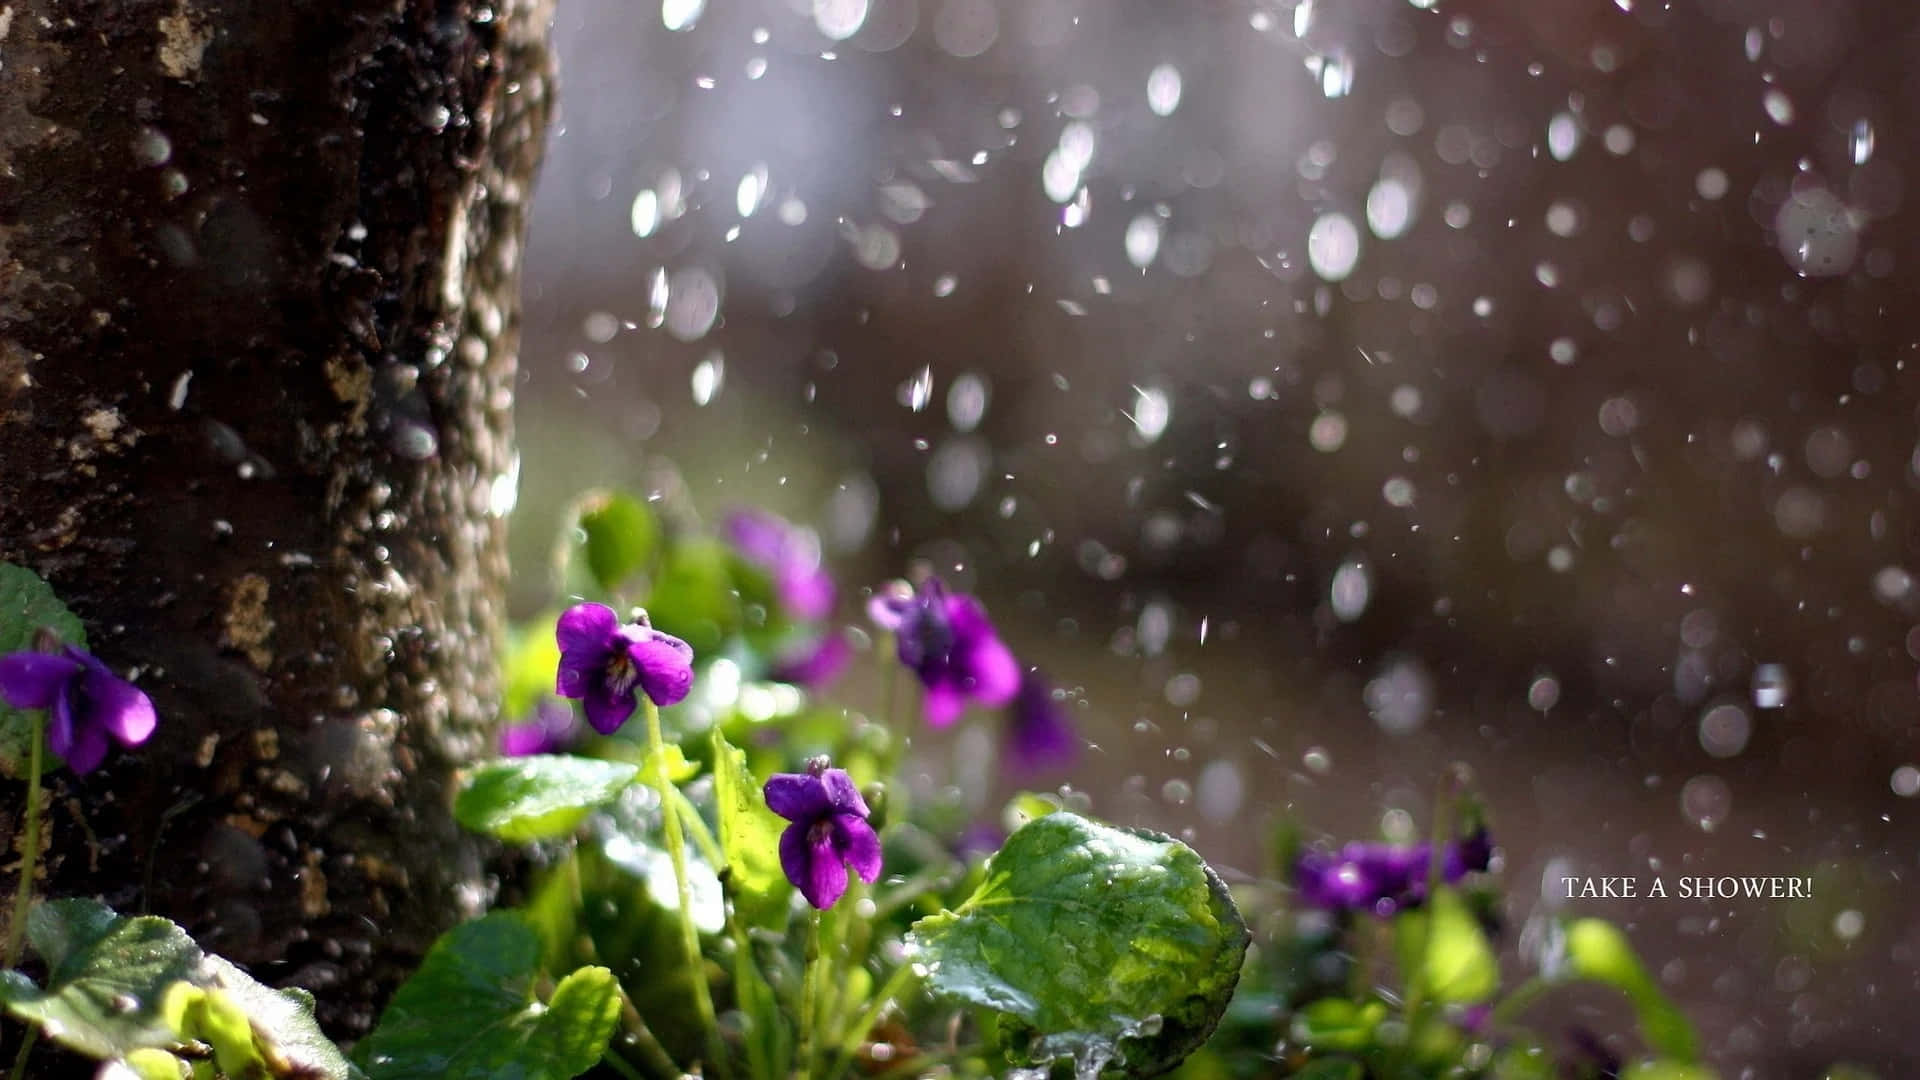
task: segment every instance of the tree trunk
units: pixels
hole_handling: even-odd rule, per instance
[[[495,722],[506,511],[516,472],[509,428],[518,323],[517,257],[551,94],[546,38],[552,0],[0,0],[0,558],[39,571],[87,623],[94,651],[152,695],[162,721],[151,743],[82,778],[58,774],[42,894],[99,894],[121,910],[163,913],[269,982],[314,989],[330,1033],[356,1036],[436,934],[491,899],[486,849],[450,821],[450,773],[489,750]],[[0,794],[10,829],[21,787]]]

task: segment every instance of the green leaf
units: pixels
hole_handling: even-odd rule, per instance
[[[27,937],[32,949],[46,961],[49,972],[45,991],[17,971],[0,972],[0,1000],[15,1017],[40,1025],[47,1035],[62,1045],[95,1058],[115,1058],[138,1048],[168,1045],[176,1036],[162,1014],[161,1003],[168,986],[192,978],[204,954],[176,924],[158,917],[120,918],[102,904],[87,900],[58,900],[38,904],[28,916]]]
[[[730,745],[717,726],[712,730],[714,794],[717,807],[719,841],[729,872],[728,882],[739,917],[748,924],[771,927],[784,926],[792,890],[784,876],[777,849],[786,823],[766,806],[761,788],[748,768],[745,752]]]
[[[1250,936],[1224,885],[1192,849],[1156,832],[1112,828],[1063,811],[1036,820],[1017,831],[993,859],[979,888],[959,909],[919,920],[908,937],[909,956],[929,969],[928,986],[936,995],[998,1010],[1001,1045],[1014,1062],[1032,1066],[1070,1057],[1083,1077],[1105,1070],[1121,1075],[1154,1076],[1171,1068],[1204,1042],[1228,1005]]]
[[[1456,890],[1442,886],[1424,908],[1405,912],[1395,920],[1396,942],[1404,972],[1409,979],[1418,978],[1426,996],[1442,1004],[1475,1004],[1485,1000],[1498,988],[1498,960],[1476,918]],[[1425,957],[1419,955],[1424,933]]]
[[[191,1074],[188,1064],[180,1058],[164,1050],[156,1048],[145,1048],[132,1051],[100,1072],[99,1077],[117,1077],[128,1074],[141,1080],[185,1080]],[[116,1073],[111,1066],[116,1065],[126,1070],[125,1074]]]
[[[1712,1069],[1694,1064],[1669,1060],[1653,1060],[1630,1065],[1621,1074],[1621,1080],[1717,1080],[1718,1074]]]
[[[19,972],[0,972],[0,999],[16,1017],[40,1024],[51,1038],[76,1051],[100,1058],[122,1057],[127,1068],[145,1076],[166,1064],[143,1049],[173,1046],[184,1036],[211,1042],[230,1075],[292,1076],[347,1080],[360,1075],[321,1032],[312,1015],[312,998],[303,992],[270,990],[222,958],[203,953],[177,925],[156,916],[124,918],[93,900],[57,900],[36,905],[28,919],[28,941],[49,967],[48,986],[44,992]]]
[[[504,685],[501,714],[508,721],[521,720],[531,715],[542,701],[555,695],[556,672],[560,661],[560,653],[554,630],[558,617],[558,612],[548,612],[514,628],[509,633],[502,666]]]
[[[314,1017],[314,998],[304,990],[269,988],[223,958],[209,954],[203,960],[197,980],[221,993],[242,1012],[250,1025],[254,1058],[268,1066],[271,1075],[348,1080],[362,1075],[322,1031]]]
[[[0,563],[0,654],[32,650],[37,632],[43,628],[53,631],[65,643],[86,648],[87,640],[82,623],[55,595],[50,586],[32,571],[10,563]],[[26,711],[12,709],[0,700],[0,771],[13,778],[23,778],[29,766],[31,743],[31,721]],[[45,768],[54,768],[55,762],[47,754]]]
[[[1388,1014],[1385,1005],[1375,1000],[1358,1004],[1346,998],[1323,998],[1310,1003],[1295,1014],[1290,1025],[1290,1034],[1295,1041],[1315,1051],[1356,1052],[1365,1050],[1373,1044],[1376,1029]]]
[[[664,778],[667,783],[677,785],[699,774],[700,767],[687,759],[681,747],[675,743],[665,743],[656,750],[648,750],[643,756],[639,781],[653,787]]]
[[[687,641],[699,656],[719,651],[727,635],[742,624],[742,603],[734,573],[735,561],[725,546],[712,539],[691,539],[673,546],[668,552],[644,604],[654,627]]]
[[[536,1001],[533,987],[539,970],[541,945],[536,933],[515,913],[497,912],[448,932],[433,946],[418,971],[397,990],[377,1026],[357,1051],[374,1080],[406,1080],[414,1077],[480,1080],[509,1076],[523,1080],[565,1080],[588,1070],[603,1056],[620,1008],[612,973],[601,967],[582,967],[562,980],[545,1006]]]
[[[1345,1059],[1321,1059],[1309,1063],[1303,1068],[1291,1074],[1292,1080],[1363,1080],[1365,1073],[1361,1063]]]
[[[535,755],[486,763],[472,770],[454,802],[455,817],[465,827],[513,842],[525,842],[569,835],[594,808],[610,802],[633,781],[639,769],[631,763],[602,761],[569,755]]]
[[[1607,921],[1595,917],[1575,920],[1566,929],[1566,950],[1574,976],[1606,985],[1622,992],[1633,1005],[1642,1036],[1647,1045],[1665,1057],[1690,1063],[1698,1057],[1697,1038],[1685,1016],[1660,990],[1639,959],[1624,933]]]
[[[585,537],[583,548],[588,568],[597,584],[608,593],[614,593],[651,563],[659,546],[660,530],[653,514],[642,502],[628,495],[612,492],[596,492],[581,500],[578,524]]]

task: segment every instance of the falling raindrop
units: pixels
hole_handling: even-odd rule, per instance
[[[1147,97],[1149,108],[1156,116],[1168,117],[1178,108],[1182,95],[1182,78],[1178,69],[1171,64],[1164,63],[1157,66],[1150,72],[1147,83]]]
[[[1369,603],[1372,585],[1370,571],[1365,562],[1357,558],[1349,558],[1338,567],[1332,578],[1329,589],[1329,598],[1333,613],[1341,622],[1353,622],[1363,614]]]
[[[930,365],[922,367],[914,376],[900,385],[897,396],[900,403],[916,413],[923,411],[931,399],[933,387],[933,378]]]
[[[1865,117],[1855,121],[1850,132],[1849,146],[1852,161],[1856,166],[1866,164],[1873,154],[1875,146],[1875,132],[1869,121]]]
[[[725,368],[723,354],[716,350],[710,353],[695,367],[690,380],[692,398],[695,406],[704,406],[710,403],[719,392],[724,382]]]
[[[1155,387],[1136,387],[1131,419],[1137,434],[1147,442],[1154,442],[1164,433],[1170,421],[1171,403],[1165,391]]]
[[[705,9],[705,0],[662,0],[661,15],[664,26],[670,31],[684,31],[691,30]]]
[[[1135,267],[1144,269],[1153,263],[1161,244],[1162,228],[1160,219],[1153,214],[1143,213],[1134,218],[1127,227],[1124,238],[1124,245],[1129,260]]]
[[[1360,234],[1352,219],[1343,213],[1329,212],[1319,216],[1312,225],[1308,238],[1308,259],[1316,274],[1328,282],[1342,281],[1352,273],[1360,253]]]
[[[1684,817],[1703,831],[1710,832],[1724,822],[1731,812],[1733,795],[1730,786],[1718,777],[1704,774],[1690,779],[1683,785],[1680,795],[1681,810]]]
[[[1792,687],[1789,674],[1784,665],[1776,663],[1762,663],[1755,668],[1752,678],[1752,696],[1755,706],[1760,709],[1774,709],[1783,707],[1789,699]]]

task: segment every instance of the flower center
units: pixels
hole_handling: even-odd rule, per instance
[[[612,696],[618,697],[629,693],[639,678],[639,673],[630,656],[624,651],[618,651],[608,660],[605,671],[606,685]]]
[[[807,838],[809,845],[816,848],[831,843],[833,828],[833,822],[828,819],[823,819],[812,824],[808,829]]]

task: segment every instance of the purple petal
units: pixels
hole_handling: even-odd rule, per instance
[[[68,768],[76,774],[82,775],[91,772],[103,763],[109,748],[108,737],[104,731],[95,727],[83,726],[75,732],[75,740],[62,756]]]
[[[784,829],[778,845],[783,871],[791,884],[798,889],[804,889],[810,871],[810,860],[806,839],[811,824],[798,822]]]
[[[596,681],[589,684],[584,700],[585,710],[590,725],[603,736],[613,734],[630,718],[637,706],[637,702],[631,690],[617,694],[610,693],[604,683]]]
[[[557,748],[551,734],[545,726],[536,720],[521,724],[508,726],[502,730],[499,741],[500,754],[507,757],[517,757],[548,753]]]
[[[54,703],[62,686],[81,669],[82,664],[66,656],[33,652],[16,652],[0,656],[0,697],[16,709],[47,709]]]
[[[877,880],[881,872],[882,850],[877,834],[864,818],[850,814],[840,814],[834,819],[835,845],[836,849],[861,880],[870,884]]]
[[[744,558],[763,567],[772,568],[781,562],[789,543],[790,526],[783,520],[769,513],[751,509],[736,511],[727,518],[722,527],[723,536]]]
[[[1018,691],[1021,680],[1021,669],[1009,649],[989,630],[987,635],[973,640],[957,666],[972,680],[969,690],[973,699],[986,706],[995,707],[1010,703]]]
[[[926,686],[923,698],[923,714],[928,725],[935,728],[944,728],[951,725],[965,709],[966,697],[961,688],[944,682]]]
[[[801,686],[813,690],[823,689],[842,673],[852,658],[852,648],[843,634],[835,632],[784,655],[771,666],[770,674],[775,680]]]
[[[789,565],[781,573],[778,590],[781,603],[789,614],[799,619],[812,621],[824,618],[832,612],[834,599],[834,586],[831,576],[821,568]]]
[[[821,829],[817,836],[810,830],[804,836],[808,864],[799,888],[803,896],[815,907],[822,910],[832,907],[845,891],[848,883],[847,868],[836,850],[834,829]]]
[[[1007,727],[1005,736],[1009,762],[1015,772],[1029,774],[1050,768],[1068,765],[1078,756],[1079,744],[1065,709],[1055,699],[1053,691],[1044,676],[1033,673],[1023,678]]]
[[[892,581],[877,587],[868,602],[867,609],[870,620],[880,629],[889,632],[899,632],[914,604],[914,591],[905,581]]]
[[[836,814],[856,814],[863,820],[870,815],[869,808],[848,774],[843,770],[829,767],[822,778],[824,789]]]
[[[606,657],[616,646],[615,639],[620,629],[619,618],[611,608],[595,603],[582,603],[567,609],[556,622],[556,640],[562,653],[562,670],[570,661],[584,668],[595,668],[603,665]]]
[[[974,597],[963,594],[946,594],[943,589],[935,595],[956,640],[994,636],[994,630],[982,605]]]
[[[76,741],[76,729],[72,698],[73,694],[69,691],[56,694],[49,709],[48,744],[52,752],[64,760],[68,759]]]
[[[83,700],[87,703],[88,714],[81,721],[88,726],[101,728],[124,746],[138,746],[150,737],[157,723],[155,710],[148,696],[130,683],[115,676],[103,663],[90,656],[86,659],[88,670],[82,685]]]
[[[693,680],[693,651],[687,643],[679,638],[643,627],[628,627],[627,632],[634,637],[626,649],[637,671],[640,687],[655,704],[662,707],[676,704],[688,696]]]
[[[556,674],[555,693],[560,697],[578,699],[586,696],[588,687],[605,670],[604,657],[597,659],[578,655],[570,656],[563,653]]]
[[[776,774],[769,778],[763,789],[767,805],[779,816],[802,825],[811,824],[830,812],[832,804],[827,787],[820,779],[809,774]]]

